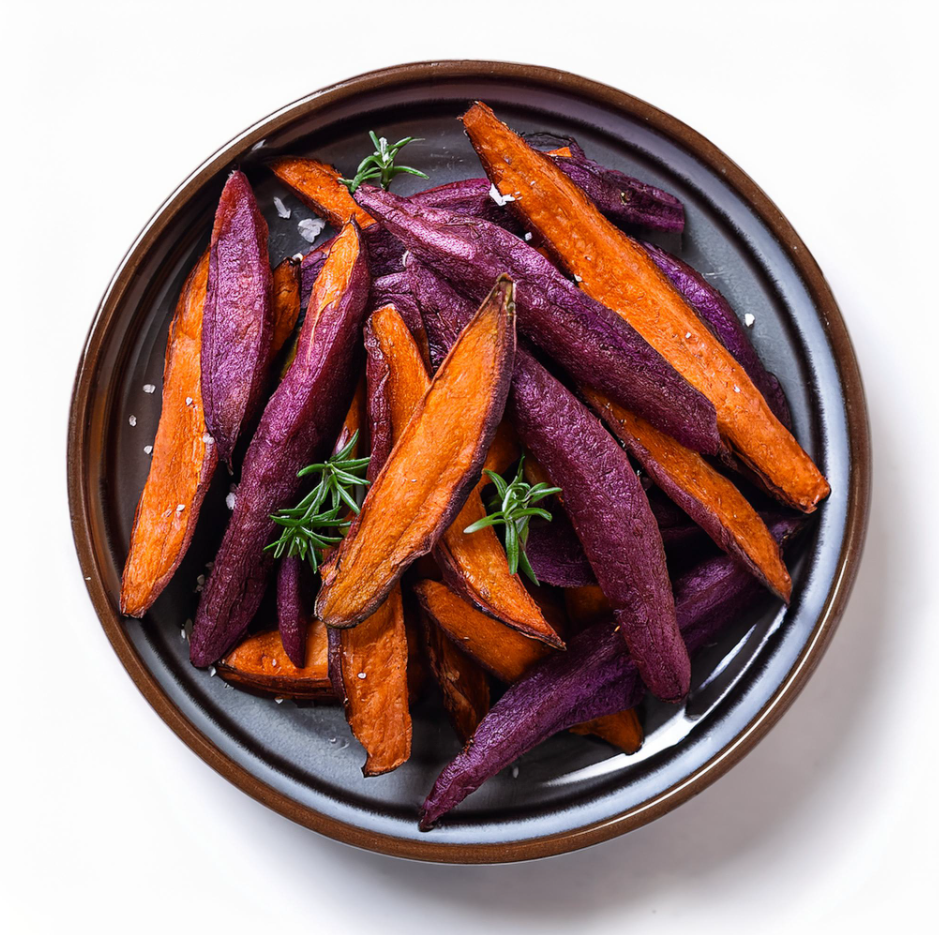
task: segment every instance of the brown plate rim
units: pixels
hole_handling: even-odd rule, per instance
[[[69,421],[67,458],[68,492],[73,534],[89,594],[107,637],[132,680],[161,718],[199,757],[238,788],[285,817],[336,840],[392,856],[438,862],[473,864],[528,860],[573,851],[633,830],[663,815],[705,789],[753,749],[793,702],[825,653],[846,605],[859,566],[868,519],[871,484],[870,432],[862,380],[848,331],[833,295],[815,259],[777,206],[741,168],[696,130],[642,100],[604,84],[558,69],[508,62],[457,60],[403,64],[363,74],[316,91],[274,112],[231,140],[191,174],[153,215],[129,249],[102,298],[83,349],[74,384]],[[322,814],[281,794],[226,756],[186,719],[140,660],[108,595],[90,531],[92,496],[85,483],[88,448],[85,430],[95,376],[106,334],[140,260],[190,196],[219,171],[273,131],[303,115],[371,89],[443,78],[482,79],[494,77],[521,81],[571,93],[627,113],[682,144],[695,157],[720,174],[767,226],[800,274],[822,318],[838,370],[845,403],[852,457],[844,540],[834,581],[809,639],[782,685],[735,739],[689,776],[647,801],[598,823],[526,841],[491,844],[447,844],[432,839],[410,841],[371,832]]]

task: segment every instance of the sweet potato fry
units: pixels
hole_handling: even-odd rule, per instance
[[[273,281],[272,306],[273,320],[273,329],[270,354],[271,358],[277,355],[293,333],[300,314],[300,262],[289,256],[275,268],[272,275]]]
[[[641,722],[635,709],[631,708],[624,711],[599,717],[570,728],[571,733],[597,736],[628,754],[635,753],[641,748],[644,736]]]
[[[330,673],[335,691],[344,705],[347,719],[354,735],[365,749],[367,756],[363,771],[364,776],[374,776],[391,771],[406,761],[410,755],[412,727],[408,704],[408,646],[400,587],[396,584],[379,607],[354,630],[340,631],[329,629]]]
[[[323,701],[335,701],[336,696],[329,678],[326,628],[321,622],[311,619],[305,647],[304,665],[298,668],[289,658],[282,644],[280,634],[275,630],[258,633],[247,638],[217,663],[217,672],[224,680],[245,690],[261,694],[290,698]]]
[[[510,382],[515,349],[515,314],[512,282],[501,277],[444,362],[371,488],[348,533],[324,567],[316,613],[331,627],[356,626],[376,608],[416,557],[429,552],[457,514],[476,482],[489,445],[503,412]]]
[[[423,618],[424,645],[430,666],[441,692],[445,709],[458,736],[463,743],[467,742],[484,716],[488,713],[490,702],[489,686],[485,673],[470,657],[459,650],[441,631],[434,623]]]
[[[810,513],[831,489],[818,469],[774,414],[746,371],[698,317],[641,246],[609,222],[583,192],[545,154],[536,152],[499,120],[485,104],[477,103],[463,116],[464,125],[488,175],[503,195],[515,197],[511,205],[542,238],[555,256],[580,282],[584,292],[620,314],[696,388],[715,406],[720,432],[740,456],[784,502]]]
[[[296,359],[268,403],[246,456],[234,509],[199,606],[190,644],[190,657],[196,666],[206,666],[221,657],[246,631],[262,599],[269,578],[273,556],[265,547],[272,541],[277,527],[269,515],[286,506],[292,506],[302,482],[296,472],[311,462],[328,455],[354,392],[356,373],[354,364],[368,292],[369,278],[357,228],[352,221],[335,242],[315,288],[301,334]]]
[[[215,442],[220,460],[229,464],[240,432],[258,406],[266,379],[273,335],[272,278],[268,252],[268,227],[256,203],[252,189],[243,173],[235,170],[226,182],[215,217],[211,241],[207,292],[204,315],[201,382],[206,425]]]
[[[269,168],[309,207],[327,220],[332,227],[340,229],[353,217],[363,231],[376,222],[364,209],[358,206],[345,186],[340,183],[341,173],[333,167],[314,159],[286,156],[272,159],[268,163]]]
[[[302,577],[304,573],[302,560],[297,556],[284,555],[281,560],[277,570],[276,590],[277,594],[278,628],[284,649],[288,657],[295,666],[301,667],[304,663],[308,626],[311,616],[308,610],[308,602]]]
[[[649,691],[665,701],[678,701],[687,693],[690,682],[690,663],[678,630],[661,537],[647,498],[625,453],[589,410],[527,352],[518,350],[509,411],[524,444],[529,448],[557,487],[598,582],[616,610],[616,619]]]
[[[514,682],[534,663],[550,654],[551,650],[544,643],[531,639],[476,609],[444,583],[424,579],[414,585],[413,590],[428,618],[468,655],[496,677],[508,683]]]
[[[495,531],[489,527],[468,535],[465,529],[487,514],[478,489],[474,489],[433,550],[438,564],[449,583],[480,609],[522,632],[555,646],[563,647],[563,643],[546,620],[518,577],[510,572],[504,549]],[[380,383],[379,370],[383,366],[390,371],[385,379],[393,382],[388,394],[394,411],[391,421],[397,424],[406,421],[430,384],[423,362],[400,317],[384,309],[371,316],[365,344],[369,350],[370,385]],[[502,429],[503,440],[496,444],[498,430],[487,456],[487,466],[491,463],[504,470],[502,463],[511,449],[511,439],[505,440],[509,430]],[[484,474],[477,487],[490,483]],[[385,440],[378,448],[390,447]]]
[[[182,559],[191,540],[202,503],[217,464],[217,451],[206,429],[201,394],[201,358],[203,314],[210,258],[206,252],[190,273],[183,287],[169,331],[164,371],[162,409],[153,448],[150,471],[136,511],[121,587],[121,612],[129,616],[142,617],[166,586]]]
[[[574,632],[578,632],[604,620],[613,620],[614,609],[597,584],[589,584],[564,589],[565,604],[569,620],[574,628]]]
[[[774,593],[787,603],[791,593],[791,579],[781,556],[779,546],[756,511],[730,480],[718,472],[704,458],[652,427],[648,422],[618,406],[595,391],[585,390],[588,401],[658,486],[704,530],[718,546],[739,560]]]

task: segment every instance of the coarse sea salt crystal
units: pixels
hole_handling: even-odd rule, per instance
[[[178,504],[176,508],[176,512],[179,513],[183,512],[185,509],[185,504]]]
[[[529,243],[532,239],[533,235],[531,232],[526,232],[524,235],[524,240]]]
[[[130,426],[132,427],[136,426],[137,422],[136,416],[134,415],[130,415],[128,421]]]
[[[283,697],[277,696],[274,700],[277,705],[282,704],[285,699]]]
[[[690,339],[692,335],[691,334],[690,332],[686,332],[685,335],[685,339]]]
[[[281,198],[274,196],[273,203],[280,218],[287,219],[291,217],[291,209],[287,208]]]
[[[261,139],[256,143],[252,146],[250,151],[253,152],[257,151],[266,146],[266,139]]]
[[[511,775],[513,779],[517,779],[519,774],[519,768],[517,765],[513,765],[511,771]]]
[[[235,492],[229,492],[226,496],[225,501],[226,505],[229,510],[233,510],[235,505],[236,500],[236,496]]]
[[[151,455],[153,450],[153,446],[152,445],[148,445],[143,448],[145,454],[150,455]]]
[[[738,385],[734,385],[734,392],[736,393],[740,393],[741,391],[739,386]]]
[[[579,283],[583,281],[582,277],[578,276],[580,275],[574,274],[574,280]]]
[[[192,397],[187,396],[185,400],[187,406],[191,406],[192,405],[194,401]]]
[[[144,393],[150,394],[154,393],[156,388],[154,384],[148,384],[144,384],[142,388]]]
[[[752,327],[755,322],[755,316],[750,313],[746,313],[744,317],[744,322],[747,327]]]
[[[358,678],[362,680],[365,680],[367,676],[365,672],[361,672],[359,673],[358,674]]]
[[[203,434],[202,440],[204,444],[209,445],[214,444],[214,437],[209,433],[207,432]]]
[[[212,665],[208,667],[208,672],[210,677],[215,677],[216,673],[216,669],[214,665]]]
[[[490,197],[500,206],[504,206],[506,203],[515,201],[514,197],[510,195],[502,195],[499,191],[495,184],[492,184],[489,193]]]
[[[326,227],[325,220],[318,218],[313,219],[307,219],[301,220],[298,224],[298,231],[303,238],[309,242],[312,243]]]

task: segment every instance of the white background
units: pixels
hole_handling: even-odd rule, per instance
[[[4,8],[0,70],[3,122],[2,161],[0,411],[4,622],[0,772],[0,927],[9,932],[225,931],[462,932],[853,932],[928,930],[937,870],[937,557],[936,355],[939,338],[936,292],[936,25],[927,3],[527,2],[244,3],[86,2],[11,3]],[[825,270],[850,328],[865,376],[874,434],[876,485],[867,551],[853,599],[826,659],[796,705],[752,755],[700,797],[646,829],[581,853],[528,865],[486,868],[430,867],[360,852],[302,830],[250,800],[212,772],[164,726],[125,676],[96,622],[74,557],[65,497],[65,433],[71,383],[84,337],[100,295],[132,239],[161,201],[205,157],[254,120],[317,87],[381,65],[435,58],[494,58],[557,66],[624,88],[688,122],[720,146],[762,185],[793,223]]]

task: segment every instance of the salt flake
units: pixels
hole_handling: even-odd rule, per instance
[[[150,455],[151,455],[153,450],[153,446],[152,445],[148,445],[143,448],[145,454]]]
[[[291,217],[291,209],[287,208],[279,197],[275,196],[273,199],[273,203],[280,218],[287,219]]]
[[[324,219],[318,218],[314,219],[307,219],[301,220],[298,224],[298,231],[303,238],[312,244],[327,225]]]
[[[132,427],[136,426],[137,422],[136,416],[134,415],[130,415],[128,421],[130,426]]]
[[[752,327],[755,322],[755,316],[750,313],[745,313],[744,320],[746,327]]]
[[[502,195],[499,191],[495,184],[492,184],[489,192],[490,197],[494,200],[497,205],[502,206],[509,202],[514,202],[515,198],[510,195]]]
[[[367,676],[365,672],[361,672],[359,673],[358,674],[358,678],[362,680],[365,680]]]
[[[208,667],[208,672],[210,677],[215,677],[216,673],[216,669],[214,665]]]
[[[229,492],[226,496],[225,501],[226,505],[229,510],[233,510],[235,505],[236,499],[236,494],[233,492]]]
[[[532,239],[533,235],[531,232],[526,232],[524,235],[524,240],[529,243]]]
[[[156,388],[154,384],[148,384],[143,385],[142,389],[144,393],[150,394],[154,393]]]

